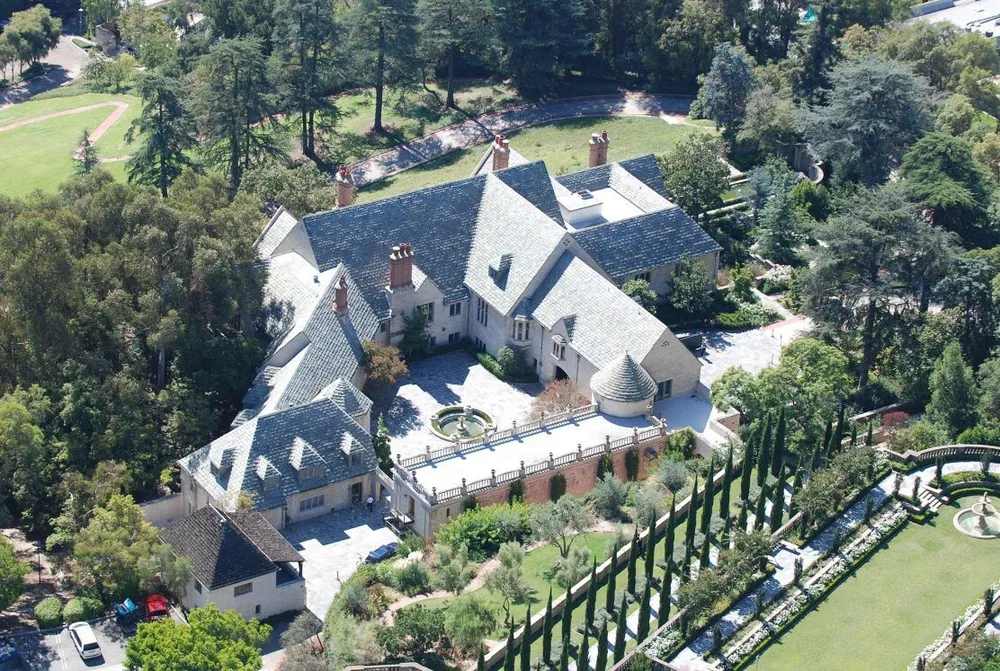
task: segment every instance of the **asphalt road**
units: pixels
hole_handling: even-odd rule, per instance
[[[36,671],[48,670],[57,671],[83,671],[93,669],[100,669],[110,671],[122,671],[124,659],[124,651],[127,635],[112,618],[92,625],[103,653],[102,657],[89,660],[82,660],[72,642],[67,628],[43,635],[29,634],[11,637],[12,641],[18,649],[24,660],[21,668]]]

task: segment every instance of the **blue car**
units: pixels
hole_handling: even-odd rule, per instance
[[[383,561],[395,555],[397,551],[398,544],[395,542],[383,545],[370,552],[366,559],[366,563],[372,564]]]

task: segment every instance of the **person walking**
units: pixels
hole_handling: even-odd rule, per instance
[[[374,498],[370,493],[367,498],[367,508],[369,512],[373,511],[374,502]]]

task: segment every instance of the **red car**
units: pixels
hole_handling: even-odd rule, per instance
[[[153,594],[146,597],[144,602],[147,621],[151,621],[167,617],[169,616],[168,601],[165,597],[159,594]]]

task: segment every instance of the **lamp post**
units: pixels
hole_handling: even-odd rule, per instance
[[[83,37],[84,34],[84,10],[82,6],[78,10],[78,34]]]

